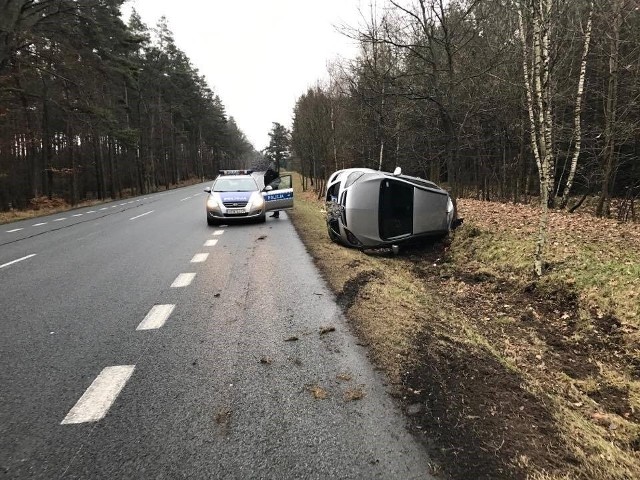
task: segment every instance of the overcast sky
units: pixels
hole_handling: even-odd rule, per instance
[[[355,26],[360,23],[360,9],[367,11],[369,0],[128,0],[123,10],[123,19],[127,22],[132,7],[136,9],[149,28],[153,28],[162,15],[166,16],[177,45],[190,59],[225,105],[227,114],[234,117],[238,125],[256,149],[261,150],[268,144],[268,134],[274,121],[290,127],[296,99],[320,79],[327,78],[327,62],[339,57],[355,58],[357,50],[353,42],[336,31],[334,25],[345,24]]]

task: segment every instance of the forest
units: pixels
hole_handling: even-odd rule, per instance
[[[640,3],[636,0],[382,0],[362,3],[360,25],[336,25],[347,40],[359,46],[357,57],[335,59],[329,66],[329,75],[299,97],[292,113],[289,166],[303,173],[304,184],[321,195],[325,179],[336,169],[357,165],[388,170],[400,165],[404,171],[442,184],[456,197],[544,204],[550,208],[581,209],[623,221],[637,220],[636,204],[640,193]],[[121,17],[122,0],[0,0],[0,211],[32,207],[40,199],[60,197],[73,206],[82,200],[112,198],[164,189],[188,180],[211,178],[219,168],[249,166],[262,160],[217,96],[175,42],[164,17],[151,29],[134,12],[126,25]],[[273,124],[280,151],[282,125]]]
[[[212,178],[219,168],[249,163],[257,154],[233,119],[226,114],[224,104],[177,46],[164,18],[153,28],[148,28],[134,11],[127,25],[121,17],[122,0],[0,0],[0,211],[36,207],[46,199],[59,198],[71,206],[86,200],[114,198],[166,189],[192,179]]]
[[[356,59],[340,59],[329,65],[329,81],[320,81],[296,101],[291,138],[297,168],[304,172],[306,186],[321,194],[325,177],[336,169],[361,165],[389,171],[400,165],[405,173],[421,176],[445,185],[455,196],[504,201],[545,203],[549,208],[586,209],[598,215],[626,221],[637,219],[636,202],[640,193],[640,3],[636,0],[389,0],[370,3],[358,27],[341,25],[342,33],[360,46]]]

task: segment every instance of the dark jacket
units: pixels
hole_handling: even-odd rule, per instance
[[[265,173],[264,176],[264,185],[266,186],[268,185],[276,179],[279,178],[279,174],[274,170],[272,168],[268,168]]]

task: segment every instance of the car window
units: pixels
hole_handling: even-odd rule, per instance
[[[257,191],[258,189],[256,182],[252,178],[249,177],[245,178],[220,178],[214,183],[213,191],[218,192],[252,191]]]
[[[338,198],[338,194],[340,189],[341,182],[338,182],[332,186],[327,190],[326,201],[329,202],[337,202]]]

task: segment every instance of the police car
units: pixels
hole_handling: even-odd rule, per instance
[[[206,201],[207,224],[212,225],[234,221],[250,220],[265,222],[267,212],[290,209],[293,207],[293,192],[291,175],[283,175],[263,187],[263,173],[255,172],[251,170],[220,170],[212,186],[203,190],[209,194]]]

